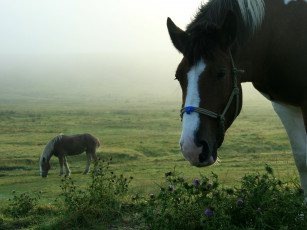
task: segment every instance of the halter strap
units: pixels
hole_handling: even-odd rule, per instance
[[[237,75],[240,73],[244,73],[244,70],[239,70],[235,67],[233,58],[230,50],[229,53],[232,67],[233,87],[232,92],[227,103],[225,108],[221,114],[218,114],[209,110],[203,108],[190,106],[184,107],[183,106],[180,112],[181,120],[183,117],[184,113],[190,114],[192,112],[197,112],[197,113],[205,115],[215,119],[218,119],[219,123],[219,127],[222,134],[222,138],[221,143],[223,142],[225,133],[225,116],[230,107],[231,104],[235,96],[236,100],[236,104],[235,115],[232,122],[233,122],[238,115],[239,109],[239,93],[240,91],[237,85]]]

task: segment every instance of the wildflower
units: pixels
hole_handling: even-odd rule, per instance
[[[200,185],[200,180],[199,179],[195,179],[193,183],[194,183],[195,187],[196,186]]]
[[[263,210],[259,207],[257,210],[257,211],[261,212]]]
[[[151,197],[149,198],[154,198],[154,194],[151,193],[149,196]]]
[[[212,211],[210,209],[206,209],[205,211],[205,215],[209,217],[212,216]]]
[[[297,202],[295,205],[296,207],[300,207],[300,206]]]
[[[213,187],[212,186],[212,183],[208,183],[207,186],[209,188]]]
[[[238,200],[237,203],[240,207],[243,203],[243,200]]]
[[[168,189],[170,190],[168,191],[174,191],[175,189],[174,185],[169,185]]]
[[[169,214],[167,216],[169,219],[173,217],[171,216],[173,215]]]

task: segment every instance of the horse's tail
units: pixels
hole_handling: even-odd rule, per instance
[[[48,144],[45,147],[40,159],[41,161],[43,157],[44,157],[48,159],[50,158],[54,149],[54,147],[55,143],[62,139],[63,134],[60,134],[50,140]]]

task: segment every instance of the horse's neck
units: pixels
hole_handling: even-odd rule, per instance
[[[48,143],[44,150],[43,155],[42,153],[42,157],[44,157],[49,161],[53,154],[54,154],[54,150],[56,143],[60,138],[58,136],[56,137]]]
[[[46,153],[44,152],[42,156],[43,157],[48,161],[46,162],[49,162],[52,156],[53,154],[54,156],[53,151],[52,151],[48,153]]]

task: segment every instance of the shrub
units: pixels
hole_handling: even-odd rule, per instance
[[[110,168],[110,163],[112,159],[111,157],[109,161],[100,160],[96,162],[94,168],[91,173],[91,181],[84,191],[82,190],[76,185],[74,180],[70,177],[65,177],[62,181],[62,195],[64,198],[64,210],[69,220],[64,220],[65,224],[70,224],[80,226],[84,225],[88,227],[92,223],[98,222],[107,225],[119,217],[123,206],[123,200],[128,190],[128,186],[133,177],[127,178],[122,175],[117,176]]]
[[[266,172],[262,175],[258,173],[253,175],[247,175],[242,178],[241,186],[230,188],[220,188],[217,175],[213,173],[210,178],[202,177],[193,181],[186,181],[183,177],[178,175],[175,171],[167,173],[165,177],[166,182],[161,185],[159,194],[155,195],[151,194],[148,198],[144,198],[139,204],[142,208],[142,216],[146,226],[150,229],[191,229],[301,229],[307,229],[307,223],[304,217],[307,215],[307,210],[306,206],[302,204],[304,196],[302,189],[296,183],[284,183],[274,177],[272,168],[266,165]]]
[[[14,218],[18,218],[26,216],[38,203],[40,197],[39,193],[35,194],[31,197],[29,193],[22,193],[19,195],[18,196],[15,190],[11,191],[14,195],[15,196],[11,199],[10,197],[8,205],[4,210],[3,213],[11,216]]]

